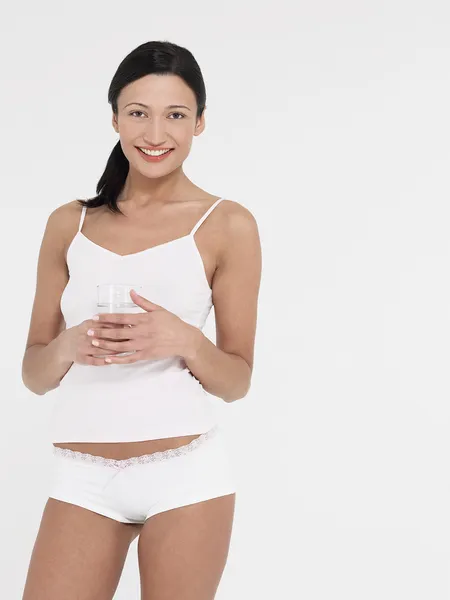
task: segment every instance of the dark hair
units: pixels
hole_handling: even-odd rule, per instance
[[[108,92],[108,101],[111,105],[113,111],[117,116],[118,108],[117,100],[120,93],[125,86],[149,74],[173,74],[182,78],[195,94],[197,103],[197,119],[201,117],[206,105],[206,90],[200,67],[191,52],[187,49],[167,41],[151,41],[138,46],[122,60],[111,82]],[[80,204],[89,208],[107,205],[112,212],[122,213],[116,202],[124,186],[129,169],[129,163],[123,151],[119,140],[113,149],[109,157],[104,171],[97,184],[95,197],[84,200],[77,200]]]

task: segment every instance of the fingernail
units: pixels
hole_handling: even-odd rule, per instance
[[[97,321],[99,320],[99,316],[98,315],[94,315],[92,318],[92,320]]]
[[[87,335],[89,336],[93,336],[94,334],[94,330],[90,329],[87,331]]]
[[[105,358],[105,362],[110,363],[112,362],[110,358]]]

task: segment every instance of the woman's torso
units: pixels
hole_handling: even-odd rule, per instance
[[[185,213],[185,218],[179,217],[173,219],[176,229],[170,227],[170,219],[167,212],[158,225],[158,217],[150,219],[147,223],[141,219],[134,218],[125,220],[121,215],[113,215],[104,207],[88,209],[83,226],[83,236],[95,244],[121,255],[130,255],[141,252],[143,249],[158,245],[182,236],[197,219],[199,212],[203,213],[218,198],[203,192],[201,196],[197,195],[192,201],[196,206],[196,210],[189,211],[189,199],[181,204],[178,208]],[[139,441],[119,442],[54,442],[52,445],[108,458],[123,459],[178,447],[188,443],[199,436],[201,432],[196,434]],[[200,228],[196,234],[196,241],[204,266],[206,278],[210,287],[217,264],[218,251],[221,241],[219,232],[215,230],[213,235],[204,228]],[[67,251],[73,239],[72,235],[67,241],[65,252],[67,261]],[[173,210],[174,216],[176,209],[174,205]],[[181,226],[182,221],[186,224]]]

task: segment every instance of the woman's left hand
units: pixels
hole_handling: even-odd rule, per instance
[[[115,314],[102,313],[98,315],[98,326],[88,332],[92,337],[93,346],[103,349],[121,352],[134,352],[127,356],[109,356],[105,358],[106,362],[114,364],[123,364],[132,363],[142,360],[154,360],[177,356],[188,358],[194,357],[200,340],[201,332],[198,328],[187,323],[171,312],[141,296],[132,290],[130,295],[134,303],[147,312],[136,314],[131,313]],[[105,324],[117,324],[118,328],[105,328]]]

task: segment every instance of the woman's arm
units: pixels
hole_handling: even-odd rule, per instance
[[[192,354],[184,357],[187,367],[202,384],[206,391],[228,402],[234,401],[244,397],[250,388],[252,375],[257,317],[257,306],[262,266],[261,248],[257,224],[252,214],[244,207],[237,203],[229,215],[221,246],[221,250],[212,283],[216,328],[216,346],[199,329]]]
[[[60,301],[62,293],[68,281],[68,271],[65,258],[65,242],[68,220],[75,224],[76,218],[73,213],[76,209],[73,202],[62,206],[53,211],[48,219],[39,254],[37,272],[36,289],[26,347],[22,363],[22,380],[26,387],[37,395],[42,395],[59,385],[61,379],[72,365],[72,361],[64,359],[62,350],[65,326],[64,320],[60,308]]]

